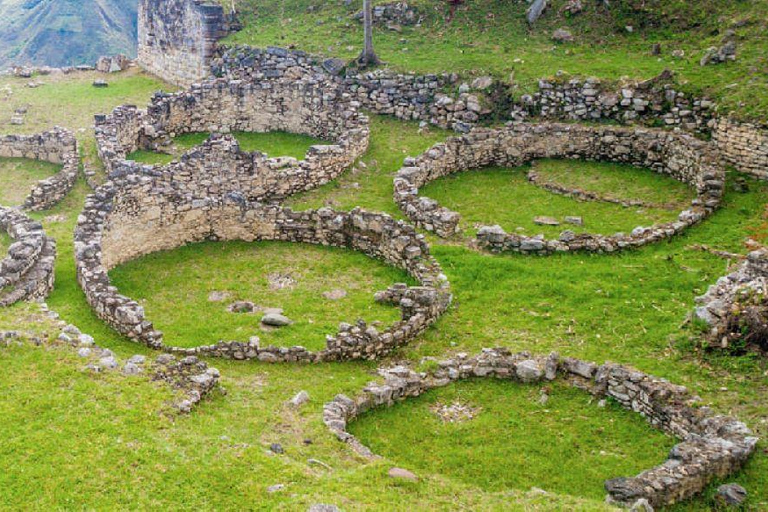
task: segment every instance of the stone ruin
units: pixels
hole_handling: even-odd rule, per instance
[[[49,209],[61,201],[69,192],[75,184],[79,169],[79,155],[77,141],[73,133],[62,128],[57,127],[50,131],[31,135],[10,135],[0,136],[0,158],[23,158],[35,160],[39,160],[62,165],[61,171],[54,175],[37,183],[23,203],[22,208],[31,211],[40,211]]]
[[[96,136],[99,154],[109,172],[124,174],[140,172],[141,165],[125,159],[130,153],[139,149],[159,149],[168,144],[175,135],[192,132],[210,132],[214,134],[206,143],[189,151],[179,159],[165,166],[157,166],[153,172],[164,175],[167,182],[178,189],[193,188],[188,193],[199,193],[199,186],[207,186],[211,195],[219,194],[223,187],[249,201],[274,200],[317,187],[337,177],[367,150],[369,137],[368,118],[357,111],[357,105],[342,92],[312,80],[290,81],[286,80],[267,84],[246,83],[221,79],[193,86],[190,90],[175,94],[157,94],[145,112],[130,106],[118,107],[110,116],[97,116]],[[284,131],[334,141],[333,145],[313,145],[302,160],[286,157],[273,158],[258,151],[252,153],[241,151],[236,140],[228,133],[233,131],[255,132]],[[203,173],[212,180],[204,183],[199,177]]]
[[[742,350],[752,347],[764,352],[768,352],[768,329],[765,322],[766,310],[766,296],[768,296],[768,249],[763,248],[750,253],[744,261],[731,273],[722,277],[701,296],[696,299],[697,305],[693,316],[707,325],[709,330],[705,335],[711,346],[716,348]],[[740,342],[744,342],[742,347],[733,347]]]
[[[41,224],[28,218],[25,214],[17,210],[0,206],[0,228],[6,232],[13,241],[4,259],[0,260],[0,307],[6,307],[23,300],[32,300],[45,298],[53,288],[54,280],[54,265],[56,254],[56,242],[46,235]]]
[[[438,369],[427,373],[418,373],[404,366],[378,370],[384,383],[374,382],[365,387],[362,394],[355,399],[340,394],[324,406],[323,419],[330,431],[361,455],[368,458],[376,457],[373,452],[347,431],[348,424],[361,414],[380,406],[391,406],[395,403],[461,380],[476,378],[498,378],[525,384],[550,382],[559,378],[600,398],[612,399],[624,408],[642,414],[653,427],[682,440],[670,452],[667,460],[660,465],[629,478],[621,477],[606,481],[607,501],[617,505],[630,507],[640,502],[655,507],[669,506],[698,494],[713,480],[726,477],[740,469],[754,451],[758,440],[745,424],[733,418],[717,415],[707,407],[698,406],[699,398],[694,396],[685,388],[630,368],[611,363],[601,365],[570,358],[561,359],[555,352],[547,357],[533,356],[526,352],[514,354],[505,348],[485,349],[477,356],[472,357],[462,354],[437,362]]]
[[[677,221],[649,227],[638,227],[628,235],[618,233],[613,235],[581,234],[566,231],[556,240],[507,233],[498,226],[482,226],[477,233],[477,245],[493,252],[509,251],[536,254],[571,251],[612,252],[644,245],[671,237],[705,218],[719,206],[724,190],[725,172],[711,146],[689,135],[658,130],[564,124],[511,124],[500,130],[476,129],[468,134],[439,143],[418,157],[406,159],[404,167],[397,172],[394,181],[394,199],[404,214],[418,226],[442,237],[451,237],[459,232],[460,214],[439,205],[436,201],[418,195],[420,188],[431,181],[457,172],[489,166],[515,167],[540,158],[582,159],[623,163],[648,168],[688,184],[696,189],[698,195],[689,209],[681,212]]]
[[[369,213],[358,209],[350,212],[337,212],[327,208],[297,213],[281,206],[247,202],[238,192],[223,189],[217,194],[190,186],[184,195],[162,174],[156,175],[149,169],[145,174],[115,175],[87,199],[75,233],[75,252],[78,280],[96,314],[119,332],[150,347],[186,355],[208,355],[239,359],[258,359],[264,361],[308,362],[379,357],[406,343],[426,329],[447,309],[451,301],[448,282],[435,260],[430,256],[428,244],[413,228],[384,214]],[[108,271],[121,263],[152,252],[171,249],[203,240],[268,240],[307,243],[347,248],[359,251],[406,271],[419,282],[421,286],[396,285],[376,295],[376,300],[400,306],[403,319],[382,332],[363,323],[341,325],[338,334],[327,337],[327,349],[314,354],[303,347],[261,347],[256,337],[246,342],[224,342],[214,345],[185,349],[165,345],[162,336],[145,317],[144,310],[138,303],[120,294],[110,283]],[[202,182],[206,175],[195,175]]]

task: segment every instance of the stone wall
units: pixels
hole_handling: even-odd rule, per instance
[[[209,75],[209,62],[216,49],[216,42],[230,32],[236,23],[230,16],[226,15],[222,6],[216,2],[204,0],[140,0],[138,10],[138,62],[141,67],[176,85],[188,85]]]
[[[77,143],[74,134],[65,129],[57,127],[50,131],[28,136],[22,135],[8,135],[0,137],[0,157],[13,158],[24,158],[49,162],[62,165],[61,171],[51,177],[37,183],[23,203],[23,208],[32,211],[39,211],[49,209],[63,199],[75,184],[79,169],[79,156]]]
[[[647,81],[617,83],[588,79],[558,77],[539,81],[536,93],[514,97],[507,90],[507,86],[489,77],[468,83],[462,82],[456,74],[427,75],[401,74],[385,70],[362,73],[351,71],[342,76],[335,76],[345,65],[332,59],[324,61],[300,51],[292,51],[279,48],[257,49],[245,47],[221,48],[212,62],[212,74],[262,82],[287,75],[308,74],[315,76],[325,74],[327,79],[342,84],[364,108],[379,114],[392,115],[404,120],[417,120],[466,133],[476,124],[497,120],[525,121],[533,119],[587,121],[610,121],[624,124],[637,123],[683,130],[713,136],[726,159],[740,170],[761,177],[765,177],[768,155],[768,130],[761,126],[736,122],[717,117],[717,104],[709,98],[698,98],[677,90],[668,72]]]
[[[444,237],[452,236],[459,231],[460,215],[441,206],[435,201],[418,195],[420,188],[431,181],[457,172],[489,166],[516,167],[536,159],[547,158],[579,159],[616,162],[648,168],[688,184],[698,191],[690,209],[681,213],[677,221],[650,227],[638,227],[629,235],[619,234],[608,236],[563,232],[558,240],[508,234],[497,226],[480,228],[477,239],[480,246],[495,252],[504,251],[545,254],[556,252],[581,250],[597,252],[610,252],[651,243],[671,236],[702,219],[718,207],[723,193],[725,176],[716,154],[709,145],[689,135],[659,130],[568,124],[511,124],[500,130],[477,129],[466,135],[450,138],[444,143],[438,143],[419,157],[406,159],[404,166],[396,175],[394,181],[394,199],[404,213],[418,226]]]
[[[174,94],[156,94],[145,113],[131,106],[119,107],[110,115],[97,118],[96,136],[99,154],[109,172],[124,174],[140,172],[141,165],[125,160],[128,154],[138,149],[157,149],[170,142],[173,136],[189,132],[227,133],[233,131],[255,132],[284,131],[334,141],[333,144],[312,146],[302,161],[285,157],[271,158],[261,152],[243,153],[234,137],[213,135],[204,145],[193,149],[176,161],[164,166],[157,166],[154,172],[166,185],[176,187],[177,193],[193,198],[204,198],[232,191],[248,201],[275,200],[322,185],[337,177],[367,150],[369,138],[368,119],[357,111],[357,104],[338,88],[325,87],[311,80],[283,80],[260,84],[220,79],[202,83],[185,92]]]
[[[761,125],[746,123],[741,123],[725,118],[718,119],[716,128],[713,133],[713,138],[726,161],[741,171],[764,179],[768,178],[768,128]]]
[[[4,259],[0,260],[0,307],[7,307],[19,301],[45,298],[53,288],[54,278],[54,263],[56,255],[56,245],[54,240],[46,236],[41,223],[30,219],[20,211],[0,206],[0,228],[6,232],[13,241]]]
[[[625,506],[631,506],[644,499],[653,507],[661,507],[680,502],[700,492],[714,479],[723,478],[739,470],[754,451],[758,440],[744,424],[732,418],[715,415],[708,407],[697,407],[698,400],[685,388],[629,368],[611,363],[601,365],[570,358],[561,359],[556,353],[546,357],[536,357],[526,352],[513,354],[505,348],[483,349],[480,355],[473,357],[462,354],[437,362],[438,369],[430,373],[418,373],[402,366],[380,370],[384,383],[370,383],[359,397],[352,399],[340,394],[324,407],[323,421],[333,433],[363,456],[372,457],[373,453],[346,430],[348,423],[361,414],[375,407],[386,406],[463,379],[478,378],[497,378],[528,384],[552,381],[560,376],[575,386],[585,389],[598,397],[612,398],[626,409],[640,413],[655,427],[682,440],[671,451],[667,461],[634,477],[609,479],[605,484],[609,502]]]
[[[451,299],[448,283],[439,266],[430,255],[427,243],[413,228],[386,215],[361,211],[341,212],[326,209],[297,212],[276,205],[270,206],[246,202],[232,193],[193,198],[177,193],[173,186],[153,176],[151,170],[146,175],[130,174],[107,183],[87,199],[75,233],[75,252],[78,280],[96,314],[119,332],[151,347],[185,355],[209,355],[239,359],[312,362],[326,360],[376,358],[407,342],[430,326],[449,306]],[[165,345],[162,336],[145,317],[143,308],[111,286],[108,274],[109,269],[139,256],[205,240],[268,240],[309,243],[357,250],[406,271],[421,284],[415,287],[397,285],[376,295],[376,300],[400,306],[403,319],[382,332],[360,321],[356,325],[342,324],[337,335],[327,337],[327,349],[314,354],[302,347],[261,347],[257,337],[245,342],[226,342],[189,349],[176,348]]]

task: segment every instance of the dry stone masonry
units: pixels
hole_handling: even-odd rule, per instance
[[[177,85],[189,85],[208,76],[209,62],[216,49],[216,42],[236,28],[236,21],[225,13],[220,3],[214,1],[198,0],[140,0],[138,8],[138,62],[141,67]]]
[[[24,158],[43,161],[62,165],[61,171],[51,177],[37,183],[33,188],[30,194],[24,201],[23,208],[30,211],[39,211],[51,208],[63,199],[73,187],[77,179],[79,168],[79,156],[76,138],[71,132],[62,128],[57,127],[50,131],[32,135],[8,135],[0,137],[0,157],[11,158]]]
[[[373,457],[374,453],[346,430],[349,422],[368,410],[418,396],[431,389],[442,387],[463,379],[478,378],[498,378],[525,384],[550,382],[558,377],[601,398],[610,398],[626,409],[640,413],[655,427],[681,440],[671,451],[665,462],[634,477],[610,479],[605,484],[609,502],[629,507],[643,499],[654,507],[663,507],[685,500],[700,492],[713,480],[725,477],[739,470],[754,451],[758,440],[744,424],[733,418],[717,415],[707,407],[698,406],[699,398],[692,396],[687,389],[627,367],[611,363],[600,365],[572,358],[562,358],[554,353],[546,357],[537,357],[525,352],[513,354],[505,348],[485,349],[477,356],[472,357],[462,354],[437,362],[438,369],[429,373],[418,373],[402,365],[378,371],[384,382],[371,382],[356,399],[340,394],[324,406],[323,419],[328,428],[341,440],[366,457]]]
[[[78,279],[89,303],[99,317],[121,333],[154,348],[185,355],[208,355],[238,359],[257,359],[270,362],[308,362],[379,357],[406,343],[426,329],[448,308],[451,300],[448,283],[439,266],[429,254],[429,248],[423,237],[411,227],[386,215],[370,213],[358,209],[350,212],[337,212],[327,208],[299,213],[279,206],[246,202],[233,191],[216,196],[185,197],[159,179],[149,175],[130,174],[108,182],[87,199],[75,233],[75,250]],[[382,332],[360,321],[355,324],[342,324],[337,335],[327,337],[327,349],[314,353],[302,347],[261,347],[256,337],[246,342],[227,342],[190,349],[174,348],[164,344],[162,334],[146,319],[142,306],[121,294],[110,283],[108,270],[139,256],[204,240],[269,240],[342,247],[360,251],[406,271],[419,282],[420,286],[395,285],[376,296],[376,300],[401,307],[402,319]]]
[[[764,248],[750,253],[734,272],[722,277],[703,295],[696,299],[698,305],[694,312],[695,318],[705,323],[710,328],[707,337],[713,347],[725,349],[743,350],[749,345],[768,353],[768,326],[766,326],[766,303],[768,295],[768,249]],[[740,347],[734,345],[741,343]]]
[[[195,85],[187,91],[175,94],[156,94],[146,112],[131,106],[118,107],[110,116],[97,116],[96,136],[99,154],[109,172],[124,174],[140,172],[142,165],[126,160],[128,154],[138,149],[158,149],[168,144],[175,135],[191,132],[210,132],[215,133],[205,144],[190,151],[177,161],[156,168],[153,172],[182,195],[199,194],[201,186],[207,187],[209,195],[222,195],[225,188],[249,201],[274,200],[317,187],[337,177],[367,150],[369,138],[368,118],[357,111],[357,104],[338,88],[326,87],[314,80],[284,80],[260,84],[220,79]],[[316,138],[334,141],[333,144],[312,146],[303,160],[280,156],[270,157],[260,152],[243,152],[232,135],[219,135],[233,131],[254,132],[283,131],[308,135]]]
[[[418,226],[446,238],[459,233],[460,214],[439,205],[436,201],[418,195],[420,188],[434,180],[457,172],[489,166],[515,167],[540,158],[573,158],[624,163],[647,168],[670,176],[695,188],[698,194],[690,209],[683,211],[675,222],[649,227],[638,227],[629,235],[618,233],[614,235],[577,234],[565,230],[556,241],[507,233],[498,226],[480,227],[477,237],[478,245],[494,252],[508,251],[537,254],[572,251],[611,252],[644,245],[671,237],[703,219],[719,206],[723,194],[725,174],[711,146],[689,135],[659,130],[565,124],[510,124],[500,130],[476,129],[468,134],[439,143],[417,158],[406,159],[405,165],[396,175],[394,182],[394,197],[404,214]]]
[[[45,298],[53,288],[54,278],[54,263],[56,255],[56,244],[54,240],[46,236],[41,224],[28,218],[25,214],[17,210],[0,206],[0,229],[6,232],[13,241],[4,259],[0,260],[0,307],[6,307],[23,300],[33,300]]]

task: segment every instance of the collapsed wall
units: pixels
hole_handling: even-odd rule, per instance
[[[225,13],[223,7],[216,2],[205,0],[140,0],[138,8],[138,63],[144,69],[176,85],[188,85],[209,75],[209,67],[210,61],[216,50],[216,42],[230,32],[235,25],[235,21]]]
[[[11,158],[23,158],[48,162],[61,165],[61,170],[54,175],[37,183],[25,200],[22,206],[24,210],[37,211],[49,209],[63,199],[75,184],[79,169],[79,157],[77,141],[73,133],[65,129],[57,127],[52,130],[32,135],[8,135],[0,137],[0,157]]]
[[[536,159],[559,158],[617,162],[650,169],[690,185],[698,193],[689,210],[682,211],[676,222],[637,228],[629,235],[619,234],[612,235],[578,234],[565,230],[557,241],[506,233],[498,226],[481,227],[477,236],[479,245],[495,252],[508,251],[542,254],[569,251],[613,252],[654,242],[667,238],[702,220],[719,206],[725,187],[725,173],[710,145],[686,134],[651,129],[563,124],[512,124],[500,130],[476,129],[466,135],[450,138],[444,143],[438,143],[419,157],[406,159],[404,167],[397,172],[394,181],[394,199],[405,215],[420,227],[446,238],[459,232],[460,215],[419,194],[419,189],[433,180],[458,172],[489,166],[516,167]]]

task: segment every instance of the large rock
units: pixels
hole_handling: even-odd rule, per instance
[[[275,313],[269,313],[262,316],[261,323],[268,326],[277,327],[282,327],[287,326],[292,324],[292,321],[287,317],[283,315]]]

